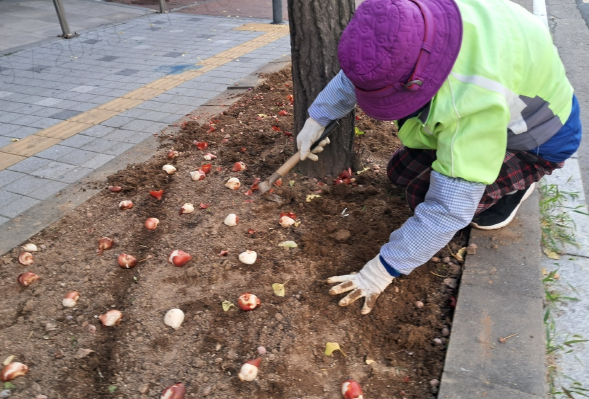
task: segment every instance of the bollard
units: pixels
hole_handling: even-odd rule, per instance
[[[165,0],[159,0],[159,6],[160,10],[159,13],[166,13],[168,12],[166,7]]]
[[[273,24],[282,24],[283,22],[282,0],[272,0],[273,16]]]
[[[56,10],[59,22],[63,33],[62,37],[68,39],[66,38],[70,38],[74,36],[75,35],[71,33],[66,17],[64,8],[61,0],[53,0],[54,5]]]

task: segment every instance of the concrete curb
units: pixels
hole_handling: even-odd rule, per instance
[[[0,230],[0,256],[8,252],[13,248],[25,243],[30,237],[39,232],[64,216],[69,212],[76,208],[101,191],[103,188],[94,188],[97,182],[104,182],[106,177],[124,168],[129,164],[143,162],[151,158],[157,150],[159,143],[156,137],[152,136],[136,145],[77,182],[70,185],[53,197],[38,204],[2,226]],[[239,99],[238,94],[245,92],[247,88],[258,85],[262,81],[258,74],[265,73],[271,73],[279,70],[290,64],[290,57],[283,57],[267,64],[235,83],[244,89],[240,90],[232,87],[197,108],[191,115],[205,115],[212,116],[223,111]],[[164,132],[174,132],[179,128],[169,127]]]
[[[481,398],[492,399],[526,399],[546,397],[547,389],[545,381],[546,367],[543,315],[543,292],[540,259],[539,193],[535,192],[520,208],[518,215],[508,227],[493,231],[472,230],[470,241],[478,246],[477,254],[468,256],[464,268],[440,390],[438,398],[465,399]],[[499,338],[508,336],[518,334],[503,343],[499,343]]]

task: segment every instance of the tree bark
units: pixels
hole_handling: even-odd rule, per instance
[[[291,42],[293,86],[294,92],[294,130],[298,134],[308,116],[307,110],[320,92],[340,70],[337,54],[337,47],[341,34],[354,13],[355,0],[288,0],[288,8]],[[307,160],[299,164],[299,168],[303,173],[313,177],[322,177],[328,175],[337,175],[352,165],[354,132],[354,112],[340,120],[340,127],[330,133],[331,144],[325,147],[317,162]]]

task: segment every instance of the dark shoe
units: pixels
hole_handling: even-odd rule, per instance
[[[517,191],[513,194],[502,197],[498,202],[488,209],[473,218],[473,220],[470,225],[478,229],[485,230],[492,230],[504,227],[510,223],[514,218],[520,205],[532,194],[535,188],[535,182],[526,189]]]

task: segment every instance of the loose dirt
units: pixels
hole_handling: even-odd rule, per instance
[[[222,115],[208,120],[189,120],[176,135],[162,138],[162,147],[149,162],[131,165],[98,185],[121,185],[124,191],[115,194],[107,189],[29,240],[43,249],[35,254],[34,265],[27,267],[18,264],[19,247],[0,259],[0,361],[11,355],[31,368],[26,376],[14,380],[13,398],[33,398],[38,394],[67,399],[159,397],[164,388],[181,380],[187,387],[187,397],[236,398],[341,398],[340,383],[350,376],[360,382],[367,398],[429,398],[436,395],[429,382],[441,376],[446,347],[442,329],[450,328],[454,292],[443,279],[460,277],[460,265],[431,262],[396,280],[379,299],[371,315],[360,316],[361,301],[344,308],[338,306],[339,297],[329,296],[326,278],[359,270],[411,214],[403,198],[404,190],[391,184],[383,170],[390,155],[400,145],[392,124],[369,119],[359,111],[358,125],[365,133],[358,147],[366,168],[351,185],[309,179],[292,172],[274,191],[287,200],[283,205],[263,200],[255,190],[252,197],[244,194],[256,177],[267,178],[295,151],[292,134],[291,76],[287,70],[269,76],[266,83],[246,94]],[[241,382],[236,375],[245,360],[257,358],[257,347],[266,347],[257,381]],[[236,303],[238,296],[246,291],[259,296],[263,305],[252,311],[222,310],[222,301]],[[163,324],[164,315],[170,308],[181,308],[187,317],[177,331]],[[118,327],[103,327],[97,317],[111,309],[123,311],[123,321]],[[166,259],[175,248],[193,255],[185,267],[174,267]],[[116,262],[119,253],[129,253],[141,261],[134,269],[121,269]],[[16,283],[17,275],[29,270],[39,274],[40,280],[25,288]],[[294,212],[300,225],[284,229],[278,223],[280,212]],[[74,289],[82,294],[75,308],[64,308],[60,303],[65,294]],[[210,162],[212,170],[203,181],[191,181],[189,173]],[[99,256],[95,253],[99,237],[113,237],[116,245]],[[240,264],[238,254],[248,249],[258,252],[255,265]],[[327,357],[324,353],[326,342],[338,342],[343,351]],[[230,212],[240,216],[237,227],[226,227],[222,221]],[[243,185],[235,192],[223,186],[230,177],[238,177]],[[271,284],[287,282],[285,298],[274,295]],[[155,231],[145,230],[144,221],[153,216],[162,222]],[[180,207],[186,202],[195,204],[195,213],[179,215]],[[120,211],[117,204],[124,199],[134,201],[133,209]],[[298,248],[286,250],[277,245],[286,240],[296,241]],[[232,172],[233,164],[239,160],[248,165],[246,171]],[[166,155],[171,148],[180,151],[180,157],[168,162]],[[178,170],[169,176],[160,168],[169,162]],[[150,196],[149,191],[165,190],[161,201]],[[192,141],[208,142],[209,147],[201,152]],[[464,244],[462,235],[451,244],[455,250]],[[219,157],[209,162],[202,157],[210,151]],[[80,349],[94,350],[83,358]],[[443,344],[437,346],[433,339],[441,337]],[[423,301],[424,307],[416,308],[415,301]],[[202,211],[200,203],[211,205]],[[283,109],[290,115],[277,115]],[[307,195],[318,195],[308,202]],[[438,256],[449,256],[445,249]]]

